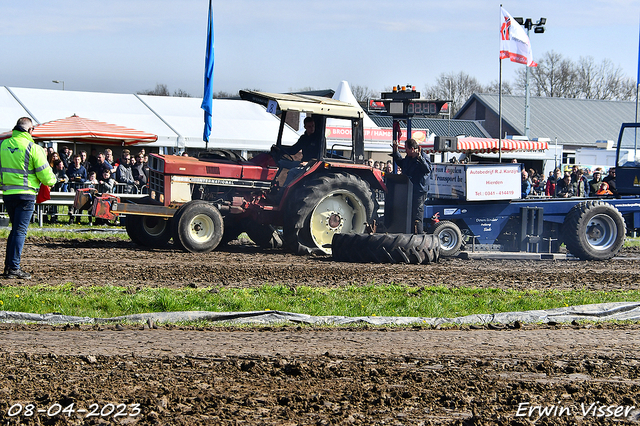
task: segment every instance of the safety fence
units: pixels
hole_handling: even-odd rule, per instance
[[[42,227],[46,216],[59,217],[67,217],[70,223],[82,217],[89,217],[89,223],[92,223],[91,218],[88,211],[75,211],[73,207],[75,196],[75,192],[61,192],[51,191],[49,200],[36,204],[33,217],[32,222],[37,223]],[[147,194],[114,192],[121,200],[127,200],[134,201],[148,196]],[[0,216],[4,226],[8,226],[8,216],[4,208],[4,204],[0,190]],[[67,207],[63,210],[61,207]]]

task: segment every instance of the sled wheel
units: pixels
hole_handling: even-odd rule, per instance
[[[125,220],[125,228],[129,236],[134,243],[145,246],[155,248],[161,248],[166,247],[171,237],[171,220],[167,218],[152,216],[128,215]]]
[[[440,255],[443,257],[450,257],[458,255],[461,249],[463,241],[462,234],[458,225],[453,222],[444,220],[446,221],[441,221],[436,224],[433,230],[433,235],[437,236],[440,241]]]
[[[359,263],[392,263],[425,264],[436,262],[440,256],[440,240],[433,234],[352,234],[336,234],[333,239],[332,254],[334,260]]]
[[[292,194],[289,205],[285,213],[284,230],[284,237],[285,243],[290,250],[298,254],[317,253],[331,254],[331,247],[333,236],[342,233],[359,233],[364,232],[366,224],[370,223],[375,213],[375,200],[369,184],[357,176],[345,173],[327,173],[302,182],[301,187]]]
[[[223,219],[218,209],[212,204],[205,201],[197,200],[185,204],[179,210],[174,218],[176,222],[176,227],[174,237],[181,246],[187,251],[194,253],[203,253],[210,252],[218,246],[222,238],[223,232]]]
[[[564,220],[563,233],[563,240],[569,252],[583,260],[607,260],[616,255],[622,247],[625,237],[626,229],[623,217],[615,207],[603,201],[587,201],[576,205],[571,209]]]

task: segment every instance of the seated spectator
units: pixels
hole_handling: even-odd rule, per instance
[[[96,188],[99,183],[97,179],[96,172],[94,171],[90,171],[86,183],[91,185],[88,187],[95,188]]]
[[[69,178],[66,173],[66,171],[64,167],[64,163],[59,158],[54,161],[53,171],[56,176],[57,181],[52,190],[58,192],[68,192],[68,186]]]
[[[59,192],[68,192],[68,183],[69,179],[64,168],[64,164],[61,159],[57,158],[53,162],[53,172],[56,177],[56,182],[52,188],[52,191]],[[46,223],[53,223],[57,222],[58,206],[56,205],[46,205],[44,211],[45,215],[50,215],[43,218]]]
[[[556,186],[559,180],[562,180],[562,171],[557,167],[554,171],[550,172],[550,175],[545,186],[545,195],[551,197],[555,196],[556,190]]]
[[[59,157],[63,162],[65,168],[66,170],[70,166],[71,160],[71,150],[66,146],[62,146],[60,151],[59,152]]]
[[[526,198],[531,192],[532,185],[529,179],[528,173],[526,170],[522,170],[521,175],[522,175],[521,192],[521,198]]]
[[[136,162],[132,166],[132,173],[134,180],[134,184],[140,189],[146,189],[147,183],[147,176],[144,163],[144,158],[143,154],[138,154],[136,158]],[[140,192],[146,193],[144,190]]]
[[[600,169],[599,168],[593,171],[593,178],[589,183],[590,189],[590,193],[591,193],[595,194],[600,188],[602,182],[601,173]],[[607,187],[608,189],[608,184]]]
[[[71,189],[82,188],[87,179],[87,173],[85,168],[81,164],[81,159],[80,155],[76,154],[72,157],[73,162],[68,168],[66,173],[69,178],[69,186]]]
[[[615,167],[611,167],[608,172],[608,174],[602,181],[607,183],[609,187],[609,189],[614,195],[617,194],[616,180],[616,172]]]
[[[557,182],[556,187],[556,197],[561,198],[568,198],[574,196],[574,187],[571,182],[571,173],[565,172],[563,179]]]
[[[104,150],[105,162],[111,166],[112,172],[118,167],[115,163],[113,153],[111,149],[108,148]]]
[[[573,182],[574,188],[574,195],[578,197],[588,197],[590,192],[590,187],[582,169],[578,169],[576,172],[576,180],[577,181]]]
[[[609,190],[609,186],[608,183],[602,181],[598,190],[595,194],[597,195],[595,196],[604,196],[613,195],[613,192]]]
[[[129,150],[123,150],[123,154],[119,161],[119,164],[116,171],[116,176],[115,178],[117,183],[124,184],[124,193],[133,193],[137,192],[133,175],[131,168],[130,159],[130,155]]]
[[[535,176],[532,180],[532,186],[531,193],[540,196],[544,194],[545,187],[546,183],[540,176]]]
[[[97,162],[97,149],[92,147],[91,154],[88,158],[88,161],[90,165],[90,169],[92,169],[96,166]]]
[[[81,164],[87,171],[88,174],[91,167],[90,161],[89,163],[88,159],[87,150],[81,150],[79,154],[81,157]]]
[[[54,168],[54,164],[55,160],[60,159],[60,158],[57,152],[53,152],[48,154],[47,158],[48,164],[49,162],[50,167]],[[63,165],[64,167],[64,163],[63,161]],[[66,171],[66,166],[65,169]]]
[[[106,158],[104,153],[101,152],[97,154],[96,163],[96,164],[91,170],[96,172],[96,176],[102,176],[102,174],[103,170],[107,169],[111,171],[112,173],[115,171],[113,167],[106,161]]]
[[[104,169],[100,180],[98,180],[98,191],[102,193],[110,193],[114,192],[114,188],[116,183],[115,179],[112,178],[111,169]]]
[[[578,172],[579,168],[577,165],[573,165],[571,170],[571,182],[573,183],[577,182]]]

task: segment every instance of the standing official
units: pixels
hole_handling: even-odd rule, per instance
[[[397,151],[397,141],[393,140],[393,158],[397,165],[402,169],[402,173],[408,176],[413,186],[411,213],[413,224],[413,233],[422,234],[423,230],[424,202],[426,201],[428,185],[428,177],[432,170],[432,166],[425,152],[421,151],[419,145],[415,139],[408,139],[405,145],[406,155],[403,159]]]
[[[32,275],[21,270],[20,266],[21,256],[29,224],[33,214],[36,197],[41,183],[47,186],[53,186],[56,182],[56,177],[47,161],[45,152],[39,145],[35,144],[31,135],[34,128],[32,120],[26,116],[19,119],[12,133],[12,137],[5,140],[0,144],[0,183],[3,194],[3,201],[12,226],[7,242],[4,272],[4,278],[30,279]]]

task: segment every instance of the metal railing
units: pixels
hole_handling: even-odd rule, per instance
[[[51,191],[49,200],[43,202],[35,205],[34,214],[32,221],[38,223],[42,228],[44,221],[44,217],[48,215],[57,216],[69,216],[70,220],[76,217],[90,217],[89,212],[74,212],[72,208],[74,203],[75,195],[75,191],[71,192],[61,192]],[[147,194],[133,193],[117,193],[117,196],[122,200],[135,201],[147,197]],[[56,211],[54,213],[47,211],[53,206],[61,207],[65,206],[68,207],[68,213],[61,214]],[[7,216],[4,207],[4,202],[2,198],[2,193],[0,190],[0,204],[1,208],[0,216]]]

